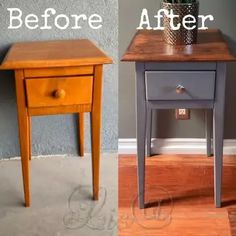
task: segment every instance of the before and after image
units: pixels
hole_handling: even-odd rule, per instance
[[[108,0],[0,0],[0,236],[168,236],[236,236],[236,189],[234,185],[236,178],[236,79],[236,26],[236,1],[203,0]]]

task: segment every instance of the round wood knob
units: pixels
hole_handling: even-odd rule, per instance
[[[65,90],[61,89],[57,89],[59,90],[54,91],[53,96],[58,99],[63,99],[66,95],[66,94]]]
[[[179,84],[176,88],[176,93],[178,94],[182,94],[186,91],[184,86],[180,85]]]

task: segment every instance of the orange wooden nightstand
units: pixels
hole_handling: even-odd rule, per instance
[[[79,139],[80,155],[84,156],[84,112],[91,112],[92,160],[93,184],[93,198],[97,201],[99,193],[99,173],[100,151],[100,140],[101,118],[103,64],[112,64],[112,59],[107,56],[91,42],[85,39],[83,40],[68,40],[58,41],[36,42],[16,43],[11,47],[0,68],[4,70],[15,70],[15,75],[19,130],[22,168],[24,189],[25,205],[30,207],[30,168],[29,161],[31,158],[31,116],[75,113],[79,113]]]

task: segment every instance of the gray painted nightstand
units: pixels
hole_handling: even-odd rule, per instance
[[[137,123],[138,168],[139,202],[140,209],[145,207],[145,160],[146,140],[148,144],[147,152],[150,153],[151,113],[153,109],[175,109],[179,108],[200,109],[213,110],[213,121],[214,159],[214,177],[215,203],[216,207],[221,207],[221,191],[223,156],[224,111],[225,96],[226,74],[226,63],[235,59],[224,40],[222,33],[218,30],[199,31],[198,44],[185,46],[173,46],[165,44],[162,39],[162,33],[159,31],[151,31],[143,30],[137,32],[121,61],[134,61],[136,64],[136,85]],[[207,114],[207,119],[209,124],[211,115]],[[210,142],[208,142],[208,155],[210,151]],[[206,132],[208,141],[210,139],[209,132]]]

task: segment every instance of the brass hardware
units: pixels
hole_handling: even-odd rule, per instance
[[[176,88],[176,93],[179,94],[183,94],[185,91],[185,87],[181,85],[178,85]]]
[[[63,99],[66,95],[66,94],[65,90],[61,89],[59,89],[53,92],[53,96],[58,99]]]

